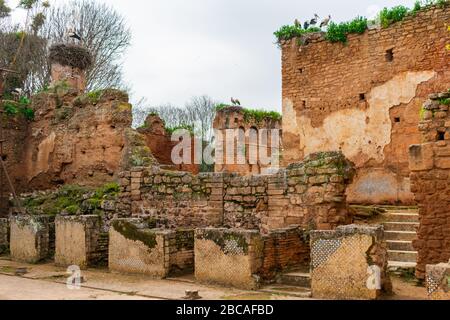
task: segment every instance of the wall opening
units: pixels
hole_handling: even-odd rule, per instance
[[[437,141],[444,141],[445,139],[445,132],[438,132],[437,137]]]
[[[299,68],[298,70],[301,75],[304,71],[304,69],[303,68]]]
[[[390,50],[387,50],[385,55],[386,61],[391,62],[394,60],[394,56],[393,49],[388,49]]]
[[[395,117],[394,120],[395,123],[400,123],[401,122],[401,118],[399,117]]]
[[[360,101],[365,101],[366,100],[366,96],[365,93],[360,93],[359,96]]]

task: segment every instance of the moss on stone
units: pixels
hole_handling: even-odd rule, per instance
[[[237,244],[237,248],[241,248],[244,254],[248,254],[248,244],[245,236],[241,235],[237,233],[222,232],[214,230],[205,230],[204,234],[199,238],[212,241],[219,246],[224,253],[227,254],[229,253],[226,247],[228,241],[233,241]]]
[[[124,220],[115,220],[112,224],[115,231],[119,233],[127,239],[129,240],[142,242],[148,247],[152,249],[156,247],[157,243],[156,237],[155,233],[148,229],[140,229],[132,223]]]

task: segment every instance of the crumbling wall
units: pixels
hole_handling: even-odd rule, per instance
[[[430,299],[435,300],[450,300],[450,260],[449,263],[443,263],[435,265],[426,265],[426,285],[427,289]]]
[[[128,207],[134,216],[153,218],[157,227],[219,227],[223,226],[231,228],[251,229],[265,232],[294,225],[299,225],[306,229],[332,229],[339,225],[351,222],[351,217],[346,204],[345,191],[354,173],[352,164],[340,153],[320,153],[311,155],[303,162],[292,166],[273,175],[240,177],[239,175],[223,173],[194,175],[187,173],[162,170],[156,167],[148,168],[136,167],[128,171],[120,173],[121,192],[119,205],[124,211]]]
[[[306,230],[302,229],[297,226],[293,226],[287,228],[275,230],[271,230],[268,234],[263,236],[264,247],[263,252],[263,260],[261,268],[259,271],[262,280],[269,282],[274,281],[279,274],[292,270],[305,269],[309,269],[310,261],[310,255],[309,234]]]
[[[122,272],[143,274],[157,278],[164,278],[170,275],[180,274],[193,272],[194,266],[194,230],[181,230],[173,231],[169,230],[153,229],[149,225],[145,220],[137,219],[119,219],[113,221],[110,231],[109,262],[109,270]]]
[[[221,229],[197,229],[195,233],[195,277],[199,282],[213,283],[245,289],[253,290],[258,288],[260,284],[260,279],[258,272],[262,264],[263,242],[260,234],[256,231]]]
[[[450,138],[450,115],[448,102],[450,97],[450,92],[443,93],[431,95],[429,100],[425,103],[421,112],[422,120],[419,125],[419,129],[422,135],[422,145],[412,145],[409,150],[412,190],[419,205],[420,224],[418,232],[418,240],[413,242],[414,247],[418,252],[418,262],[415,274],[422,280],[425,275],[426,264],[435,264],[450,260]]]
[[[30,134],[25,141],[25,165],[23,176],[30,189],[46,190],[58,185],[75,183],[94,186],[114,181],[115,175],[119,168],[125,143],[125,130],[131,126],[131,106],[128,102],[128,97],[119,91],[109,90],[78,96],[61,84],[60,87],[55,87],[53,92],[44,92],[33,98],[33,106],[36,116],[35,120],[30,125]]]
[[[68,266],[75,265],[83,269],[84,268],[95,266],[102,266],[108,264],[108,248],[109,240],[108,233],[103,232],[101,225],[101,220],[99,216],[93,215],[88,216],[57,216],[55,222],[56,245],[55,252],[55,264],[61,266]]]
[[[278,168],[281,145],[281,119],[262,111],[260,116],[253,114],[255,111],[247,110],[243,108],[234,106],[225,106],[222,108],[218,109],[213,123],[213,127],[220,140],[216,141],[215,160],[215,172],[222,172],[237,173],[241,175],[246,175],[268,173],[273,167]],[[227,139],[234,143],[233,152],[229,154],[230,160],[227,154],[230,150],[228,150]],[[273,157],[278,161],[275,163],[267,163],[261,159],[261,155],[270,159]],[[273,141],[270,130],[274,130],[278,131],[277,141]],[[268,148],[263,151],[262,148]]]
[[[450,18],[450,6],[445,8],[435,7],[422,11],[386,28],[369,30],[361,35],[350,35],[346,44],[332,43],[322,38],[314,40],[307,45],[301,44],[295,39],[286,42],[282,47],[283,117],[283,159],[285,165],[299,161],[312,152],[340,150],[357,166],[357,174],[348,191],[348,201],[354,203],[414,203],[413,196],[410,190],[408,163],[408,145],[420,142],[420,134],[417,128],[421,104],[430,93],[446,90],[450,79],[450,61],[446,47],[448,36],[447,24]]]
[[[0,218],[0,255],[5,253],[9,251],[9,220],[5,218]]]
[[[157,114],[150,114],[146,119],[143,126],[137,129],[138,132],[144,136],[147,145],[160,165],[174,170],[190,172],[194,174],[198,174],[200,170],[200,164],[194,164],[194,137],[192,137],[190,149],[184,150],[191,153],[192,164],[174,164],[172,158],[172,150],[180,141],[172,141],[172,137],[166,128],[163,120]]]
[[[10,254],[13,261],[25,262],[34,264],[51,257],[53,253],[52,247],[53,239],[51,239],[54,235],[51,230],[52,230],[53,218],[46,216],[36,216],[23,215],[19,216],[14,216],[10,218]]]
[[[387,248],[384,238],[383,226],[371,227],[352,225],[339,227],[334,231],[311,231],[311,268],[312,292],[313,298],[332,299],[378,299],[383,292],[387,293],[391,291],[391,285],[387,270],[388,263]]]
[[[196,176],[186,172],[168,171],[162,170],[157,167],[146,168],[136,167],[131,170],[120,173],[121,193],[120,197],[123,204],[128,206],[134,216],[153,218],[157,226],[174,228],[183,227],[221,226],[223,217],[223,177],[219,174],[200,174]]]

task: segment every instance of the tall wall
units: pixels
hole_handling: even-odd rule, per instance
[[[384,29],[367,31],[361,35],[350,35],[346,44],[332,43],[319,36],[306,45],[298,44],[296,39],[286,42],[282,47],[283,117],[283,158],[286,165],[300,160],[312,152],[340,150],[357,166],[357,176],[348,191],[348,201],[358,203],[413,203],[413,196],[410,189],[408,162],[408,149],[411,144],[420,143],[420,134],[417,127],[421,105],[429,94],[447,89],[450,79],[450,67],[449,51],[445,48],[448,41],[447,25],[450,18],[450,7],[443,8],[433,7],[409,17]]]
[[[215,159],[215,172],[222,172],[237,173],[241,175],[246,175],[266,173],[273,165],[260,157],[261,154],[265,157],[271,158],[273,155],[278,158],[281,147],[281,141],[272,141],[270,130],[274,130],[281,131],[281,120],[268,117],[256,118],[249,112],[245,112],[245,108],[229,106],[217,111],[213,126],[217,133],[221,133],[221,140],[216,142]],[[227,144],[227,141],[233,141],[233,151],[229,150],[231,146]],[[227,158],[227,151],[231,154]],[[262,148],[268,148],[265,150],[259,150]],[[278,167],[278,163],[274,165]]]
[[[418,264],[415,272],[419,278],[424,278],[427,265],[447,262],[450,258],[450,115],[448,103],[450,96],[450,91],[437,95],[432,95],[430,100],[425,103],[422,113],[423,119],[418,126],[422,136],[422,144],[411,146],[409,151],[412,187],[416,200],[419,204],[420,226],[418,232],[418,239],[413,244],[418,253]],[[447,105],[441,103],[447,98]]]

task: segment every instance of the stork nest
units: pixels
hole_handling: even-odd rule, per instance
[[[68,66],[85,70],[91,67],[93,63],[93,58],[90,52],[85,48],[80,46],[74,45],[61,44],[57,44],[52,46],[51,45],[49,57],[52,63],[58,63],[64,66]]]

